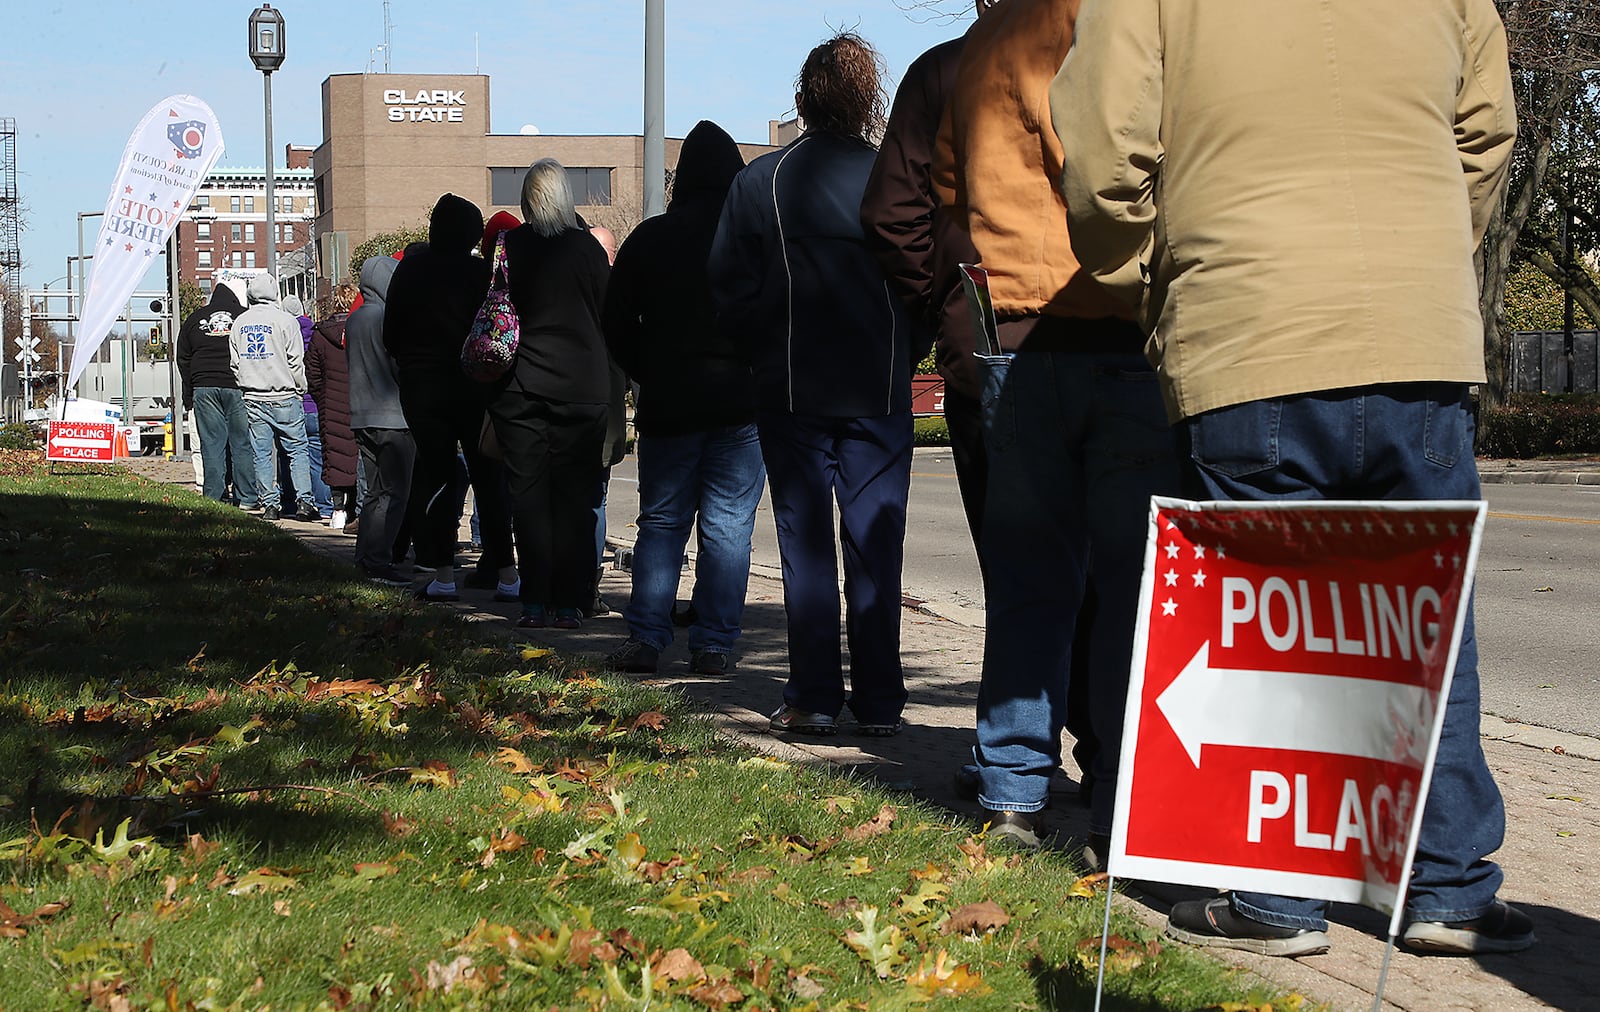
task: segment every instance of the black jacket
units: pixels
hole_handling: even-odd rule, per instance
[[[784,149],[755,159],[734,181],[722,212],[708,265],[711,288],[724,326],[751,345],[761,410],[846,418],[880,417],[910,410],[910,376],[928,344],[914,339],[908,314],[864,245],[860,214],[863,192],[876,155],[872,147],[860,139],[810,131]]]
[[[756,403],[754,378],[746,344],[719,326],[705,269],[724,199],[735,176],[745,167],[734,139],[713,123],[703,120],[686,136],[680,152],[671,205],[665,213],[640,223],[620,248],[608,284],[603,319],[606,340],[616,362],[639,387],[634,423],[642,434],[678,435],[754,422]]]
[[[481,241],[484,222],[478,207],[464,198],[447,193],[438,200],[431,215],[427,247],[407,251],[391,277],[384,314],[382,335],[384,346],[398,367],[402,385],[469,385],[458,364],[461,348],[489,287],[490,265],[474,253]]]
[[[609,270],[606,252],[585,227],[567,229],[554,236],[542,236],[528,223],[505,233],[508,290],[520,324],[517,359],[501,388],[511,383],[524,392],[552,401],[583,404],[607,404],[610,399],[610,361],[599,321]]]
[[[239,388],[231,367],[229,336],[234,318],[245,310],[236,294],[225,284],[217,283],[207,304],[191,313],[181,326],[176,346],[176,361],[182,380],[182,397],[185,408],[192,408],[195,387]]]
[[[950,215],[941,211],[932,183],[933,152],[945,105],[952,92],[965,40],[963,36],[930,49],[912,63],[902,79],[862,204],[861,217],[867,244],[919,326],[928,328],[937,336],[937,367],[951,389],[975,400],[979,396],[974,325],[959,279],[958,264],[980,260],[968,234]]]

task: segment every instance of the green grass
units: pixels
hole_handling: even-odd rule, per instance
[[[0,562],[10,574],[0,598],[0,997],[11,1008],[881,1008],[958,999],[969,1008],[1085,1008],[1091,999],[1103,897],[1060,854],[1007,855],[946,813],[880,789],[775,762],[726,745],[684,699],[497,636],[369,584],[238,511],[124,476],[48,476],[33,454],[0,453]],[[1107,977],[1110,1009],[1191,1009],[1244,998],[1251,984],[1119,917],[1113,927],[1124,948]]]

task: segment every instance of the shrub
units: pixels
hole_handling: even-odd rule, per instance
[[[935,416],[918,418],[914,420],[914,446],[949,446],[951,442],[948,427],[944,418]]]
[[[1477,451],[1482,457],[1527,458],[1546,455],[1600,454],[1600,395],[1568,395],[1518,394],[1502,408],[1482,408],[1478,416]]]
[[[37,438],[32,428],[25,424],[17,423],[11,423],[0,427],[0,449],[9,450],[29,450],[35,448],[37,444]]]

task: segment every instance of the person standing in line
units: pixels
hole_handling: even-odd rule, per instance
[[[680,563],[691,530],[699,531],[690,633],[690,672],[714,676],[727,673],[732,649],[739,636],[748,581],[755,513],[766,481],[756,426],[755,385],[746,344],[718,323],[705,268],[721,210],[732,180],[746,166],[734,140],[713,122],[701,121],[684,138],[668,211],[637,226],[617,256],[607,290],[603,324],[611,355],[638,389],[638,532],[632,561],[632,593],[625,614],[629,638],[606,658],[612,666],[629,673],[656,673],[660,653],[674,639],[672,614],[681,572]]]
[[[255,473],[255,460],[248,416],[230,360],[230,335],[235,317],[242,314],[246,308],[234,281],[218,281],[207,304],[189,315],[180,329],[174,352],[182,380],[184,405],[191,409],[199,435],[200,458],[203,464],[203,495],[218,501],[226,501],[229,467],[233,475],[233,494],[241,507],[254,508],[260,499]]]
[[[415,528],[411,532],[418,564],[434,567],[434,578],[417,593],[422,600],[459,601],[454,565],[465,492],[457,494],[458,453],[465,453],[471,485],[481,513],[484,549],[476,571],[464,580],[467,588],[493,589],[497,600],[516,600],[519,590],[512,549],[510,517],[501,491],[502,463],[480,452],[488,390],[462,374],[459,354],[489,286],[490,264],[473,254],[481,240],[485,222],[476,204],[449,192],[439,198],[431,213],[428,246],[407,252],[391,279],[384,316],[384,345],[397,364],[402,405],[418,452],[412,493]]]
[[[782,702],[769,721],[774,733],[832,735],[847,701],[841,652],[834,513],[837,499],[845,574],[846,623],[851,660],[849,706],[862,735],[898,734],[907,697],[900,655],[901,582],[912,442],[909,377],[927,350],[865,247],[859,209],[876,153],[869,139],[881,129],[887,105],[878,52],[854,33],[842,33],[811,50],[797,80],[796,108],[806,130],[793,144],[757,159],[736,177],[724,206],[708,263],[708,276],[722,327],[748,344],[757,382],[759,439],[768,476],[783,568],[790,668]]]
[[[302,339],[297,319],[278,307],[276,281],[269,275],[259,275],[248,282],[249,308],[234,319],[229,338],[231,367],[244,399],[253,445],[260,506],[265,520],[277,520],[281,516],[276,475],[276,446],[280,444],[289,457],[291,480],[297,493],[297,504],[289,518],[316,524],[322,518],[312,496],[303,400],[306,389]]]
[[[359,454],[350,419],[350,377],[345,333],[349,314],[342,306],[349,304],[349,286],[339,286],[333,293],[334,312],[314,326],[312,339],[307,351],[308,391],[318,408],[323,483],[330,489],[330,505],[347,516],[344,528],[357,521],[355,498],[358,484]]]
[[[606,431],[610,363],[599,322],[609,269],[605,252],[578,220],[565,167],[553,158],[533,162],[525,177],[520,206],[526,223],[504,235],[509,295],[519,321],[519,347],[510,371],[494,385],[488,412],[505,461],[521,570],[521,628],[578,628],[594,595],[595,510],[599,501],[602,452]]]
[[[1075,48],[1050,87],[1050,110],[1067,158],[1062,180],[1075,251],[1088,271],[1142,309],[1167,408],[1183,440],[1192,496],[1220,500],[1479,500],[1468,386],[1485,379],[1475,256],[1501,197],[1517,130],[1506,36],[1492,0],[1416,0],[1400,5],[1364,0],[1316,5],[1240,0],[1222,7],[1185,0],[1085,0]],[[1473,954],[1522,950],[1535,942],[1530,918],[1496,898],[1504,875],[1491,857],[1505,835],[1504,801],[1481,752],[1476,641],[1469,603],[1405,903],[1404,945],[1424,953]],[[1183,941],[1291,957],[1327,951],[1326,902],[1243,891],[1174,905],[1166,931]]]
[[[305,411],[312,496],[323,519],[328,520],[333,514],[332,492],[324,477],[324,441],[321,434],[321,419],[316,398],[309,390],[302,399]],[[306,313],[301,299],[293,294],[282,298],[281,305],[285,312],[297,319],[303,343],[303,359],[308,365],[313,337],[314,323]],[[298,496],[299,490],[291,487],[292,481],[289,477],[286,458],[280,451],[279,458],[280,484],[284,485],[283,508],[287,511]]]
[[[350,422],[359,447],[366,484],[356,534],[356,567],[370,579],[393,586],[408,586],[411,580],[394,566],[394,547],[404,525],[416,451],[400,401],[397,367],[383,345],[382,336],[387,292],[398,261],[381,255],[363,262],[360,273],[362,304],[345,322],[344,332],[348,362]]]
[[[988,570],[984,661],[977,702],[973,775],[993,833],[1023,847],[1038,847],[1051,778],[1058,766],[1072,677],[1078,675],[1092,750],[1086,758],[1085,779],[1092,783],[1087,863],[1098,866],[1107,855],[1150,496],[1179,490],[1175,440],[1164,415],[1154,371],[1142,355],[1144,336],[1126,307],[1081,269],[1071,249],[1064,206],[1055,186],[1062,168],[1061,145],[1045,115],[1049,84],[1072,42],[1078,0],[1001,0],[970,29],[935,155],[934,179],[941,203],[969,235],[989,276],[1000,346],[979,357],[989,471],[981,553]],[[1083,646],[1083,606],[1091,584],[1099,599]]]

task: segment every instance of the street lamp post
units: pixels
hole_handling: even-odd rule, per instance
[[[256,67],[263,74],[266,160],[266,226],[268,241],[268,269],[275,279],[277,274],[277,245],[275,231],[274,155],[272,132],[271,74],[280,67],[285,57],[285,23],[282,14],[266,3],[251,14],[249,21],[250,40],[249,45],[250,56]]]

